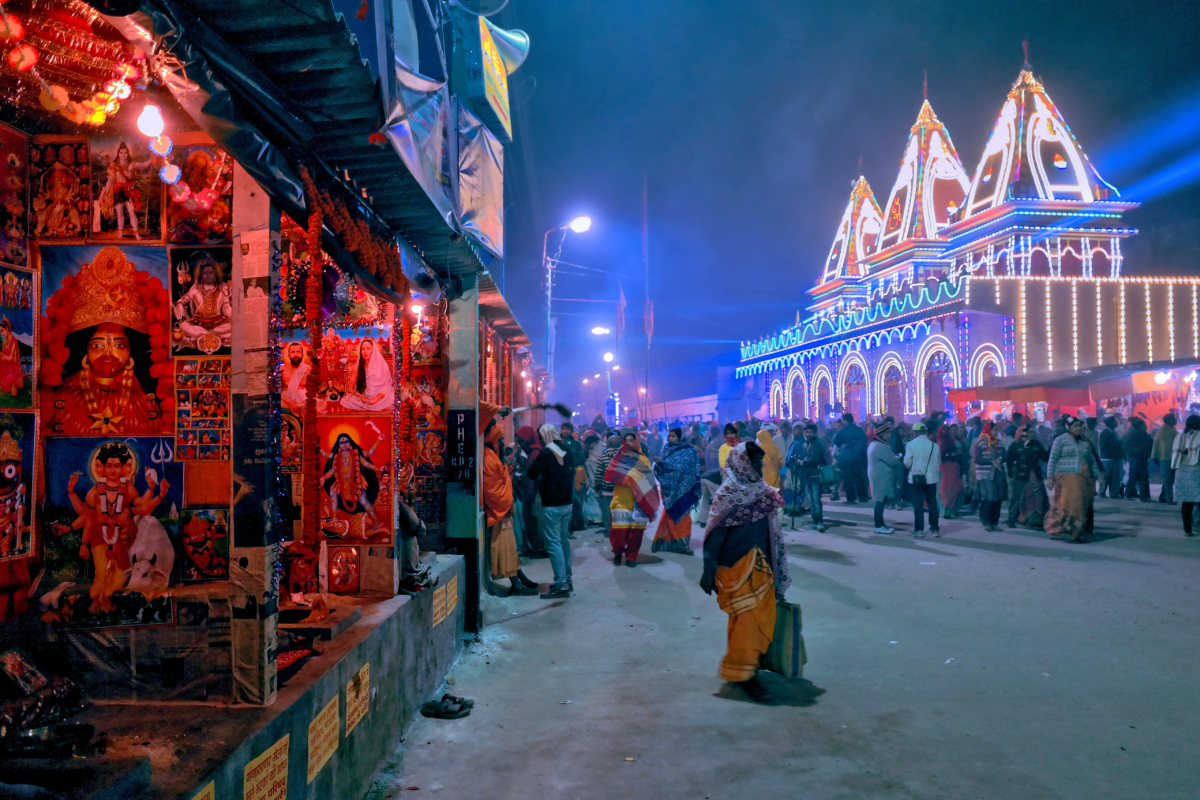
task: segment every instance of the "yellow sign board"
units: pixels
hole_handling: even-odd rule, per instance
[[[315,777],[330,759],[339,746],[339,698],[336,694],[311,722],[308,731],[308,755],[307,782],[311,784]]]
[[[481,42],[484,95],[504,128],[509,141],[512,137],[512,125],[510,115],[507,76],[507,68],[500,57],[490,30],[484,17],[479,17],[478,22]]]
[[[370,684],[369,661],[358,671],[353,679],[347,685],[346,734],[347,738],[351,732],[367,713],[369,708]]]
[[[215,800],[215,782],[211,782],[192,798],[192,800]]]
[[[285,800],[287,793],[288,767],[288,753],[290,734],[284,736],[259,756],[247,764],[244,770],[244,781],[243,796],[244,800]]]

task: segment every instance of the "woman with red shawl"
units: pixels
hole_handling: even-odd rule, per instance
[[[944,518],[954,518],[961,502],[964,486],[962,475],[962,461],[958,446],[949,425],[943,424],[937,430],[937,441],[941,453],[939,491],[939,496]]]
[[[611,523],[610,540],[614,554],[613,565],[619,566],[624,556],[626,566],[635,568],[646,525],[657,513],[659,506],[659,486],[649,459],[642,451],[637,431],[625,428],[622,432],[622,448],[609,464],[603,479],[615,487],[611,503]]]

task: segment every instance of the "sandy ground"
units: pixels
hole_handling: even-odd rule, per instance
[[[827,504],[826,517],[839,523],[826,533],[788,531],[792,602],[802,605],[809,662],[802,682],[766,677],[778,697],[773,705],[756,705],[716,677],[727,618],[697,586],[702,558],[650,553],[647,540],[638,569],[612,566],[607,543],[593,530],[573,542],[576,596],[555,602],[526,597],[488,601],[488,628],[460,657],[447,690],[477,701],[471,716],[454,722],[419,718],[369,796],[544,800],[840,798],[1196,798],[1200,794],[1200,682],[1197,678],[1199,539],[1183,539],[1177,506],[1100,500],[1095,540],[1082,546],[1056,542],[1034,531],[985,532],[975,518],[944,521],[941,540],[913,540],[911,511],[887,513],[904,528],[895,536],[874,535],[866,505]],[[536,580],[550,580],[548,560],[525,567]]]

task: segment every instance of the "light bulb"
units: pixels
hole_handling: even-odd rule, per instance
[[[141,133],[148,137],[157,138],[163,133],[165,126],[160,110],[155,104],[147,104],[142,111],[137,120],[137,127]]]

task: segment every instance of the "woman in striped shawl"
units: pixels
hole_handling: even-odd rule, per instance
[[[649,459],[642,451],[637,432],[631,429],[624,429],[621,434],[623,442],[621,450],[612,459],[605,472],[604,481],[613,485],[614,490],[610,506],[611,512],[610,540],[614,554],[613,565],[619,566],[624,556],[626,566],[635,567],[646,525],[655,515],[659,506],[659,488]]]

